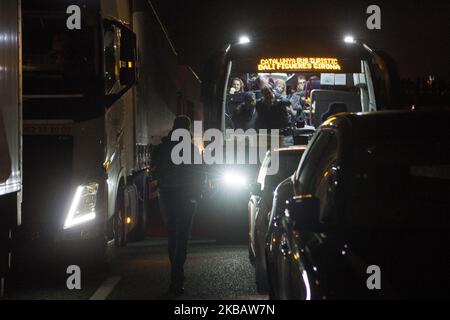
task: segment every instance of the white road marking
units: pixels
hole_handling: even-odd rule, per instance
[[[102,284],[96,291],[90,299],[91,300],[106,300],[106,299],[113,290],[116,285],[117,285],[121,278],[117,276],[115,277],[111,277],[106,279]]]

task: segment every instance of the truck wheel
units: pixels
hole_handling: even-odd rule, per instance
[[[122,247],[126,246],[126,233],[125,226],[126,228],[125,219],[125,208],[124,193],[122,188],[120,188],[117,194],[116,206],[116,210],[114,218],[114,237],[115,243],[117,247]]]
[[[136,241],[140,241],[145,239],[146,233],[146,208],[145,206],[143,210],[141,213],[138,218],[138,223],[136,235]]]
[[[149,193],[147,180],[144,184],[142,199],[141,201],[138,197],[139,208],[138,223],[136,236],[136,240],[141,241],[139,240],[144,240],[146,235],[147,219],[148,210],[149,206],[149,199],[148,195]]]

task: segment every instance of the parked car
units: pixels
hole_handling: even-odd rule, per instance
[[[267,292],[268,288],[265,264],[265,256],[264,252],[265,242],[265,237],[269,220],[268,218],[271,210],[272,205],[273,193],[277,185],[296,170],[303,154],[307,146],[293,146],[286,148],[279,148],[272,151],[268,151],[262,164],[257,178],[257,182],[251,185],[251,196],[248,204],[249,226],[249,254],[250,260],[255,267],[256,283],[258,292],[262,293]],[[268,174],[268,169],[273,163],[274,156],[279,158],[279,169],[277,173],[273,175]]]
[[[450,128],[448,124],[450,112],[432,112],[404,111],[398,112],[379,112],[368,114],[342,114],[325,121],[312,140],[295,174],[281,183],[276,189],[266,242],[266,255],[271,299],[348,299],[450,298],[450,257],[448,253],[450,244]],[[423,130],[425,123],[428,129]]]

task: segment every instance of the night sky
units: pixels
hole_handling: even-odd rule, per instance
[[[333,1],[310,0],[284,1],[277,0],[264,1],[172,0],[153,0],[162,18],[179,53],[180,62],[190,64],[199,74],[207,58],[216,50],[220,49],[243,33],[248,34],[251,38],[269,42],[281,37],[307,45],[309,37],[325,38],[337,42],[347,33],[351,33],[373,47],[388,52],[397,62],[400,73],[403,78],[414,78],[431,74],[450,80],[450,1],[422,0],[398,1]],[[371,3],[381,6],[382,30],[367,30],[366,23],[368,16],[366,9]]]

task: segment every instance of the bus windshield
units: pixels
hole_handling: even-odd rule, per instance
[[[334,58],[294,58],[290,59],[279,58],[275,59],[260,59],[257,66],[250,71],[234,63],[226,89],[225,114],[227,128],[242,129],[272,129],[299,128],[305,125],[317,128],[331,115],[341,112],[355,112],[368,111],[371,103],[368,89],[371,84],[370,76],[364,72],[363,64],[359,60],[359,68],[344,66],[341,60]]]
[[[76,97],[83,97],[89,89],[89,81],[95,74],[95,42],[93,36],[95,32],[90,28],[85,26],[80,30],[69,30],[66,26],[66,16],[62,14],[49,13],[45,14],[41,13],[34,14],[25,12],[23,18],[23,83],[25,96],[35,96],[39,97],[56,95]]]

